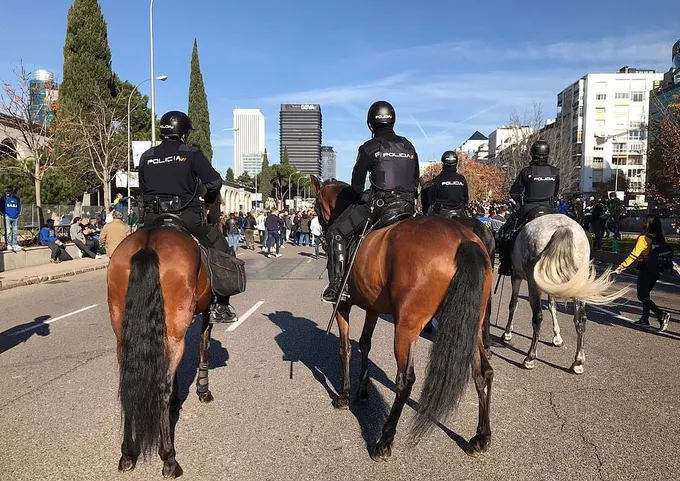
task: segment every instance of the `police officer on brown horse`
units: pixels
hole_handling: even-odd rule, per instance
[[[548,164],[550,149],[548,143],[543,140],[538,140],[531,145],[531,159],[530,165],[521,170],[510,190],[510,196],[521,205],[519,212],[513,212],[506,222],[502,229],[499,249],[500,265],[499,270],[501,275],[511,275],[512,271],[511,255],[515,234],[525,222],[543,214],[556,213],[555,202],[559,189],[559,170]],[[526,218],[530,214],[530,219]]]
[[[457,172],[458,162],[458,158],[455,151],[447,151],[442,154],[441,160],[442,164],[442,172],[433,180],[428,192],[429,209],[428,214],[441,215],[447,217],[462,217],[468,215],[467,208],[469,201],[468,184],[464,176]]]
[[[360,197],[359,203],[349,206],[331,225],[327,233],[329,249],[328,261],[329,285],[321,296],[324,301],[334,303],[340,300],[341,295],[340,290],[348,256],[346,251],[350,240],[362,232],[367,223],[388,212],[397,211],[414,215],[415,211],[415,203],[419,182],[419,169],[418,158],[415,148],[409,140],[394,133],[396,114],[392,105],[385,101],[377,101],[370,107],[367,117],[367,123],[373,137],[360,147],[352,175],[351,187]],[[371,188],[364,192],[365,179],[370,172]]]
[[[226,253],[228,248],[224,236],[206,221],[202,200],[209,205],[214,204],[219,199],[222,182],[221,176],[197,147],[186,144],[188,134],[193,128],[190,118],[184,113],[179,111],[170,111],[162,116],[160,122],[160,130],[162,142],[143,153],[140,160],[139,173],[139,183],[144,205],[140,212],[142,216],[141,223],[150,228],[162,213],[174,213],[182,219],[183,225],[203,246]],[[237,320],[236,314],[230,309],[228,297],[214,296],[211,312],[211,322],[233,322]],[[209,215],[218,215],[219,206],[214,206]]]

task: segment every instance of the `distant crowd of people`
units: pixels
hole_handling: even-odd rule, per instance
[[[266,253],[266,257],[280,256],[280,249],[284,247],[286,241],[290,241],[293,245],[315,247],[314,259],[318,259],[320,255],[320,246],[324,243],[321,225],[314,210],[282,211],[275,209],[271,210],[232,213],[221,217],[220,224],[221,230],[226,238],[232,253],[237,254],[240,244],[244,243],[246,249],[255,250],[255,238],[256,232],[261,251]],[[272,246],[275,250],[272,255]]]

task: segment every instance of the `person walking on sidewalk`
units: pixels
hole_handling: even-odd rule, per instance
[[[257,227],[257,222],[254,216],[253,217],[253,212],[249,212],[244,222],[245,235],[245,239],[246,249],[255,250],[254,243],[254,234]]]
[[[267,232],[267,257],[271,258],[271,251],[272,243],[274,243],[276,248],[276,257],[280,257],[280,232],[283,221],[278,215],[278,210],[274,208],[265,220],[265,228]]]
[[[323,231],[320,223],[318,217],[314,213],[312,216],[309,227],[312,236],[315,252],[314,258],[317,259],[319,258],[319,246],[322,241]]]
[[[13,192],[13,186],[7,186],[4,195],[0,200],[0,213],[4,218],[5,250],[12,250],[16,252],[22,250],[18,243],[18,227],[19,217],[21,213],[21,204],[20,200]]]
[[[666,330],[671,317],[669,312],[664,312],[651,300],[650,295],[660,275],[666,269],[673,269],[672,252],[666,243],[660,219],[655,215],[647,215],[642,233],[638,238],[635,246],[628,256],[615,270],[615,274],[620,274],[635,261],[637,260],[638,277],[637,282],[637,296],[642,305],[642,318],[634,323],[641,326],[649,326],[649,316],[651,310],[656,315],[660,325],[661,333]]]

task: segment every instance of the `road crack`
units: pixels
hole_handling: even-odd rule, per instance
[[[584,443],[592,447],[594,452],[597,463],[596,467],[600,480],[604,480],[603,469],[603,462],[597,445],[586,438],[585,435],[581,429],[579,429],[579,434]]]
[[[556,416],[557,420],[561,422],[560,431],[562,433],[563,433],[565,428],[566,422],[559,413],[557,406],[554,402],[554,394],[551,390],[548,394],[549,394],[549,403],[553,412]]]

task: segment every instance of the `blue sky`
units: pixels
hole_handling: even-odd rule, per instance
[[[625,0],[614,3],[574,0],[567,4],[533,0],[520,2],[494,1],[479,2],[375,0],[331,2],[304,0],[284,1],[156,0],[154,15],[156,75],[169,75],[169,81],[156,83],[156,108],[159,113],[173,109],[186,109],[192,42],[197,38],[210,109],[216,165],[223,174],[233,164],[232,133],[218,131],[232,126],[232,108],[260,108],[266,116],[267,148],[278,162],[278,112],[280,103],[321,103],[323,116],[323,143],[338,149],[338,178],[349,179],[357,147],[369,137],[364,114],[373,101],[383,99],[393,103],[397,111],[397,132],[412,139],[422,160],[438,158],[442,151],[458,146],[477,129],[486,134],[508,121],[513,108],[521,113],[541,101],[546,118],[554,117],[557,92],[587,72],[614,71],[624,65],[655,68],[665,72],[670,66],[670,47],[680,36],[680,21],[675,0],[658,0],[649,5]],[[3,23],[3,46],[0,56],[0,79],[12,79],[12,69],[22,60],[27,67],[52,69],[60,79],[68,0],[2,0],[3,19],[25,19]],[[149,77],[148,0],[100,0],[107,24],[115,72],[134,83]],[[141,89],[148,93],[148,83]]]

